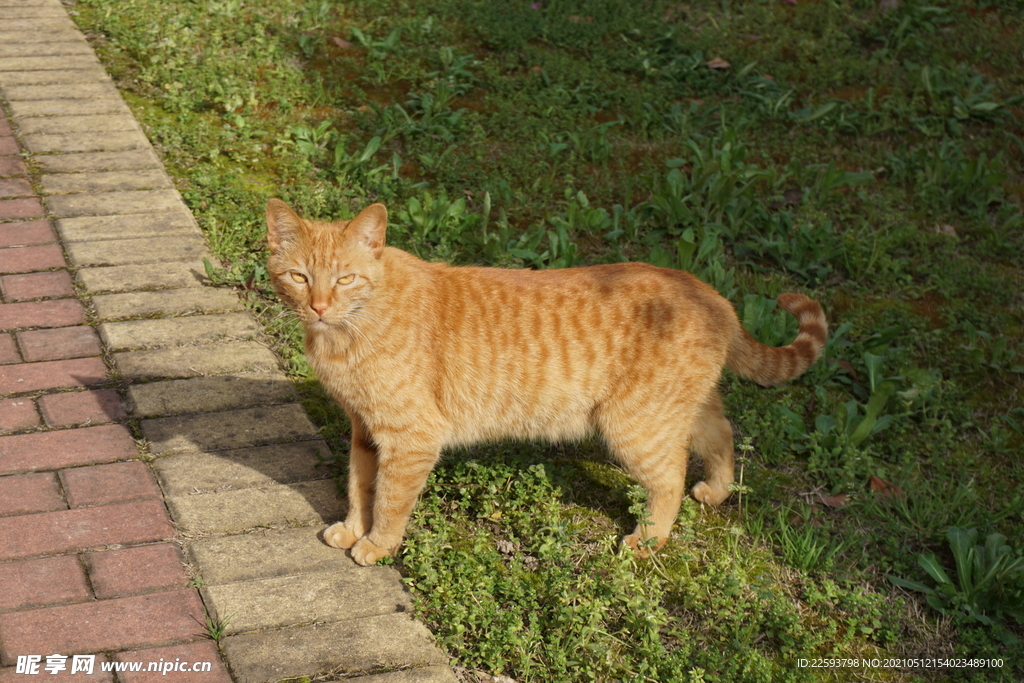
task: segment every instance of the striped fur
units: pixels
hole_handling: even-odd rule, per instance
[[[396,550],[424,481],[445,447],[503,438],[571,440],[599,431],[613,454],[648,491],[651,524],[639,526],[623,540],[635,549],[645,537],[666,541],[683,496],[689,449],[703,455],[707,477],[691,490],[697,500],[716,505],[728,497],[733,477],[732,432],[716,388],[725,365],[765,385],[785,381],[803,373],[822,351],[827,327],[819,304],[794,293],[779,298],[779,304],[800,319],[800,334],[794,343],[778,350],[760,345],[745,333],[728,301],[690,274],[637,263],[548,271],[459,268],[427,262],[383,245],[388,216],[382,204],[371,205],[350,222],[325,223],[302,220],[283,203],[272,199],[267,206],[269,272],[279,294],[304,323],[306,354],[321,381],[351,417],[352,429],[347,519],[326,529],[325,540],[334,547],[350,548],[354,559],[365,566]]]

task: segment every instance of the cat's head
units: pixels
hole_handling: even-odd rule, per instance
[[[270,257],[267,268],[278,293],[296,312],[308,330],[325,330],[333,326],[351,325],[360,308],[370,299],[383,271],[382,257],[388,213],[383,204],[377,203],[366,208],[350,221],[319,222],[302,219],[283,202],[277,199],[269,199],[266,211]]]

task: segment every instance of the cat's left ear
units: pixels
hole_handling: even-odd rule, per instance
[[[386,207],[381,203],[375,203],[362,210],[355,218],[351,220],[346,230],[349,236],[367,247],[372,251],[374,258],[380,258],[385,242],[385,236],[388,220]]]

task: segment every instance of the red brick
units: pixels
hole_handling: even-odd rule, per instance
[[[0,138],[0,155],[14,155],[20,152],[19,146],[16,140],[13,137],[5,136]]]
[[[40,424],[39,416],[34,401],[29,398],[1,398],[0,403],[0,434],[7,434],[32,428]]]
[[[24,273],[66,267],[66,262],[61,247],[57,244],[48,244],[35,246],[15,247],[0,250],[0,273]]]
[[[27,168],[22,158],[15,156],[0,156],[0,177],[5,177],[23,175],[27,174]]]
[[[97,356],[101,354],[100,341],[94,330],[86,326],[24,331],[17,334],[18,341],[25,361],[42,361]]]
[[[13,134],[12,130],[6,117],[0,109],[0,136],[12,136]]]
[[[11,475],[0,477],[0,516],[19,515],[67,509],[57,485],[55,473],[35,473],[22,475]]]
[[[0,200],[0,221],[5,221],[22,220],[32,218],[41,218],[45,216],[42,204],[39,198],[25,198]]]
[[[21,360],[19,355],[12,334],[0,333],[0,365],[17,363]]]
[[[70,508],[102,505],[157,498],[162,500],[162,494],[146,464],[139,461],[132,461],[74,468],[62,470],[60,474]]]
[[[91,391],[69,392],[46,395],[37,399],[39,409],[47,425],[51,427],[62,427],[86,424],[102,424],[124,419],[127,415],[116,391],[112,389],[101,389]]]
[[[74,466],[114,462],[138,457],[138,451],[127,427],[123,425],[106,425],[102,426],[33,433],[0,437],[0,475],[32,471],[45,471]]]
[[[115,544],[126,545],[163,541],[173,537],[175,532],[162,501],[151,500],[137,502],[42,513],[5,518],[0,528],[0,559],[16,559],[40,555],[72,552]],[[1,626],[0,633],[7,635]]]
[[[71,674],[72,659],[67,660],[67,670],[53,674],[45,669],[46,662],[45,655],[41,655],[43,659],[39,664],[37,676],[45,676],[46,683],[113,683],[113,673],[101,671],[101,662],[109,662],[108,656],[101,654],[89,655],[94,657],[93,669],[92,673],[87,675],[82,671]],[[15,666],[0,668],[0,683],[25,683],[30,679],[25,679],[25,674],[17,674]],[[17,653],[21,654],[41,654],[39,653]]]
[[[58,271],[11,275],[0,277],[0,289],[8,301],[22,301],[40,298],[64,297],[74,296],[75,292],[74,286],[69,273],[63,269]]]
[[[0,179],[0,198],[7,198],[33,196],[34,192],[28,180],[20,178],[14,179]]]
[[[163,590],[185,588],[189,580],[183,567],[181,554],[175,545],[167,543],[91,553],[86,555],[90,578],[97,597],[103,599]]]
[[[59,388],[70,388],[94,385],[106,381],[106,367],[100,358],[77,359],[6,365],[0,365],[0,395]]]
[[[203,638],[204,608],[194,588],[175,591],[31,610],[0,615],[0,630],[4,635],[0,648],[0,661],[13,664],[18,654],[58,652],[62,654],[92,653],[145,647]]]
[[[142,672],[123,672],[118,674],[121,683],[165,683],[172,678],[171,683],[232,683],[232,680],[222,662],[216,645],[211,640],[203,640],[184,644],[152,649],[123,652],[114,655],[115,661],[134,662],[143,662]],[[150,661],[160,666],[164,662],[180,664],[186,666],[210,662],[210,672],[176,671],[161,673],[154,671],[147,671]]]
[[[84,601],[92,597],[85,579],[85,572],[76,555],[62,556],[20,561],[0,564],[0,585],[4,585],[4,591],[0,592],[0,609],[7,610]]]
[[[45,328],[62,327],[81,324],[85,322],[84,309],[80,302],[73,300],[57,300],[51,301],[0,304],[0,331],[29,327],[41,327]]]
[[[11,223],[0,224],[0,248],[50,243],[57,240],[51,222],[43,220],[34,220]]]

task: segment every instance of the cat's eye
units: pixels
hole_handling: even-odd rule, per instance
[[[305,283],[309,280],[305,275],[295,272],[291,272],[290,276],[293,281],[297,283]]]
[[[349,274],[338,279],[336,284],[342,285],[346,285],[350,283],[354,280],[355,276],[354,274]]]

